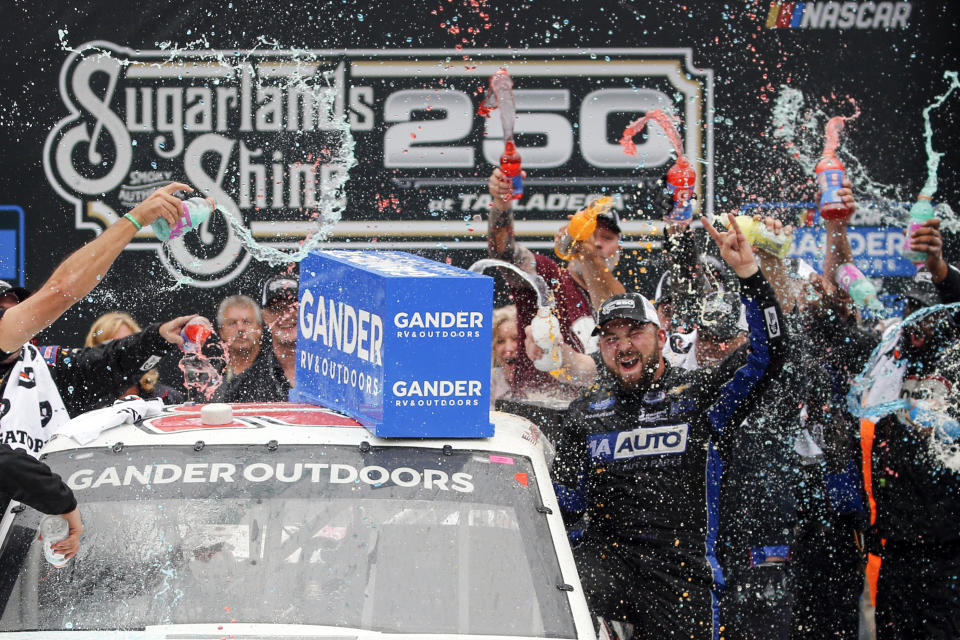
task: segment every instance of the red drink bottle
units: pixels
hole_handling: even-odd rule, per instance
[[[666,181],[673,198],[673,206],[666,218],[672,222],[689,223],[692,219],[693,208],[692,203],[696,178],[696,172],[689,162],[684,157],[680,157],[677,161],[667,172]]]
[[[825,153],[820,160],[815,168],[816,182],[820,191],[820,198],[818,204],[821,217],[825,219],[842,219],[848,217],[850,213],[849,209],[836,193],[842,186],[844,175],[844,167],[841,161],[833,153]]]
[[[517,151],[514,142],[507,139],[504,152],[500,159],[500,167],[501,171],[504,175],[512,180],[512,199],[520,199],[523,195],[523,186],[521,170],[521,156]]]
[[[181,335],[185,343],[179,348],[186,353],[198,353],[207,339],[213,333],[213,329],[207,321],[201,318],[193,318],[182,328]]]

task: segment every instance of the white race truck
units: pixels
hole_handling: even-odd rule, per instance
[[[338,638],[447,638],[468,639],[596,638],[548,473],[544,439],[534,425],[510,414],[491,413],[497,435],[483,439],[380,439],[345,415],[307,404],[237,404],[227,425],[204,426],[198,405],[166,408],[160,416],[106,430],[85,446],[61,435],[44,447],[44,459],[76,493],[85,525],[79,553],[61,570],[47,564],[36,536],[41,513],[12,503],[0,523],[0,637],[86,639]]]

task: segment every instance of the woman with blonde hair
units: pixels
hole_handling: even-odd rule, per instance
[[[126,337],[138,333],[142,330],[140,326],[132,316],[126,312],[114,311],[102,315],[96,319],[88,332],[84,343],[85,347],[95,346],[111,340]]]
[[[492,326],[492,355],[493,365],[491,385],[491,405],[499,398],[510,395],[514,380],[517,351],[519,344],[516,305],[507,305],[494,310]]]
[[[130,336],[142,331],[141,327],[130,314],[120,311],[113,311],[102,315],[95,320],[87,334],[84,346],[89,347],[100,345],[110,341]],[[120,396],[136,395],[146,399],[153,398],[162,398],[165,404],[178,404],[184,402],[185,398],[183,394],[175,389],[159,382],[159,372],[156,368],[152,368],[142,375],[136,384],[123,391]]]

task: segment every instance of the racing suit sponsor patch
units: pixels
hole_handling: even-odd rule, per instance
[[[154,368],[160,361],[161,357],[157,355],[152,355],[141,365],[140,370],[145,372],[150,370]]]
[[[59,346],[45,346],[41,348],[41,356],[49,366],[55,366],[56,364],[59,353]]]
[[[781,332],[776,309],[773,305],[764,309],[765,322],[767,329],[768,335],[771,339],[780,336]]]
[[[616,396],[610,396],[605,399],[597,402],[590,403],[589,408],[594,411],[601,411],[613,407],[616,403]]]
[[[686,451],[689,425],[684,423],[676,425],[669,425],[600,434],[589,435],[587,441],[592,459],[607,461],[629,459],[634,457],[684,453]]]

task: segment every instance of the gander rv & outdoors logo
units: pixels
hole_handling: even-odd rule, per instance
[[[75,209],[75,228],[101,231],[164,182],[185,180],[228,212],[236,227],[218,212],[195,232],[161,245],[149,228],[138,233],[130,249],[155,250],[170,271],[191,276],[198,287],[221,286],[238,276],[250,261],[247,233],[262,246],[292,250],[309,234],[337,223],[336,235],[355,239],[377,235],[379,248],[459,234],[437,210],[456,215],[486,210],[486,176],[501,154],[503,132],[498,118],[477,117],[478,90],[497,69],[507,67],[515,79],[517,141],[529,174],[529,197],[520,203],[534,235],[562,220],[602,189],[613,189],[620,207],[632,197],[639,183],[649,186],[661,179],[672,160],[672,145],[654,126],[645,141],[638,137],[638,156],[626,156],[618,142],[627,123],[655,107],[679,116],[686,154],[697,159],[697,198],[708,212],[713,204],[713,71],[697,67],[692,49],[523,50],[521,59],[515,50],[377,50],[315,51],[268,49],[241,51],[173,49],[137,51],[109,42],[91,42],[71,51],[60,70],[59,89],[66,115],[49,133],[43,150],[47,180]],[[383,189],[393,190],[398,206],[376,209]],[[485,248],[482,239],[466,238],[459,248]],[[353,171],[347,192],[348,169],[361,157],[363,169]]]

